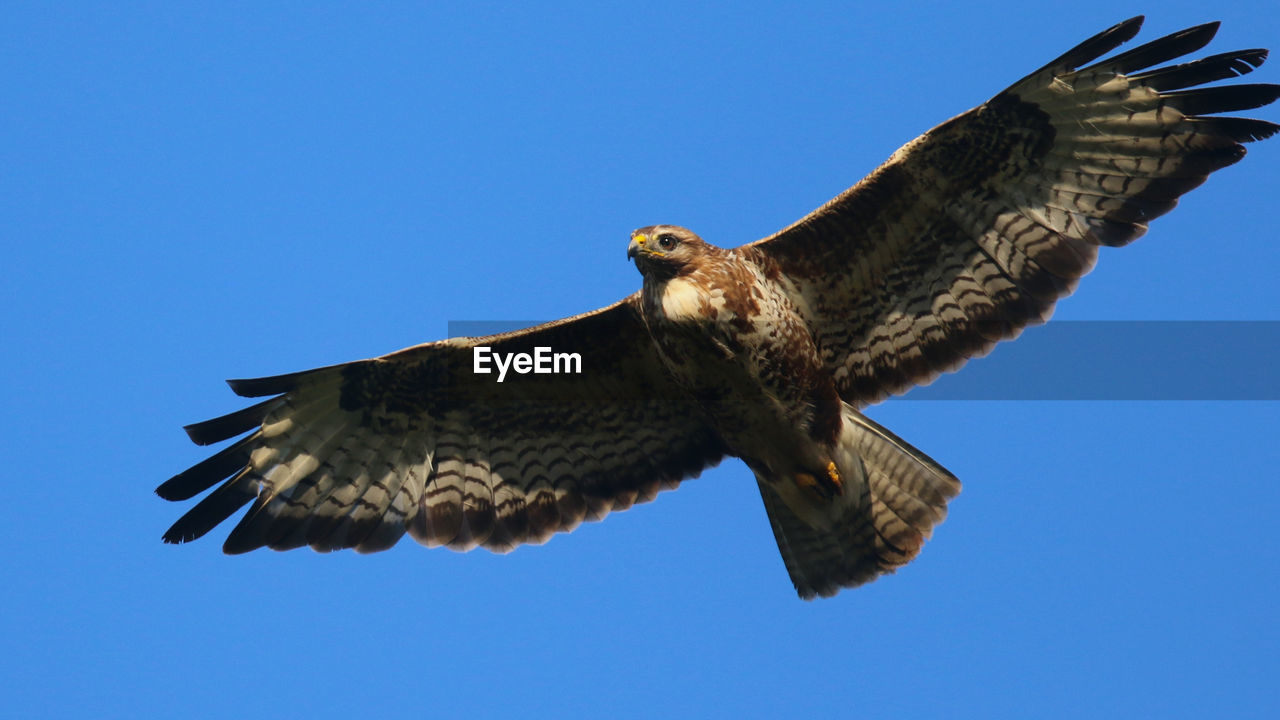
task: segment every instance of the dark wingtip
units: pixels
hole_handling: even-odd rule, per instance
[[[199,445],[208,445],[234,437],[250,430],[260,425],[268,413],[278,405],[280,400],[275,397],[265,401],[219,417],[185,426],[184,429],[192,441]]]
[[[267,546],[267,545],[260,537],[246,537],[243,533],[238,534],[233,531],[231,535],[227,538],[222,547],[222,553],[229,555],[239,555],[248,553]]]
[[[1037,70],[1033,75],[1048,70],[1058,72],[1077,69],[1095,60],[1136,36],[1146,17],[1139,15],[1116,24],[1078,44]]]
[[[1268,56],[1266,49],[1255,49],[1221,53],[1183,64],[1158,68],[1131,75],[1130,79],[1158,91],[1175,90],[1246,75],[1262,65]]]
[[[1241,62],[1248,66],[1237,72],[1237,75],[1243,75],[1263,65],[1269,56],[1269,50],[1265,48],[1253,48],[1229,53],[1223,53],[1223,55],[1233,55]]]
[[[1139,14],[1116,24],[1101,33],[1100,36],[1114,34],[1123,38],[1119,42],[1124,42],[1136,36],[1145,22],[1145,14]]]
[[[1212,39],[1220,29],[1221,21],[1215,20],[1191,27],[1183,31],[1179,34],[1190,35],[1201,33],[1208,33],[1205,43]]]
[[[1212,118],[1208,119],[1216,130],[1225,134],[1233,140],[1242,143],[1260,141],[1274,136],[1280,129],[1280,125],[1267,121],[1244,118]]]
[[[1199,116],[1254,109],[1270,104],[1280,97],[1280,85],[1272,84],[1237,84],[1168,92],[1161,95],[1166,104],[1189,116]]]
[[[307,370],[271,376],[255,378],[230,379],[225,381],[235,393],[243,397],[263,397],[273,395],[279,395],[297,390],[302,381],[313,376],[322,376],[327,373],[341,370],[345,367],[356,363],[342,363]]]
[[[1118,23],[1097,36],[1099,38],[1107,38],[1115,43],[1111,47],[1117,46],[1134,38],[1140,31],[1145,21],[1145,15],[1140,14]]]
[[[221,486],[181,517],[162,536],[162,541],[168,544],[179,544],[192,541],[201,537],[232,515],[256,496],[256,485],[245,472]]]
[[[290,373],[288,374],[257,378],[230,379],[226,381],[233,392],[242,397],[259,397],[282,394],[296,389],[298,376],[303,373]]]
[[[1211,42],[1219,27],[1219,23],[1213,22],[1184,29],[1155,39],[1127,51],[1103,60],[1098,63],[1125,75],[1183,56],[1201,49]]]
[[[187,500],[215,485],[245,467],[249,460],[249,445],[256,436],[250,435],[166,481],[154,490],[158,496],[166,500],[175,501]]]

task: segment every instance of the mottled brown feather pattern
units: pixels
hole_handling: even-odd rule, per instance
[[[637,230],[628,252],[645,278],[643,290],[607,308],[530,329],[488,337],[428,343],[369,360],[279,376],[230,381],[237,394],[266,400],[186,429],[202,446],[246,435],[156,489],[167,500],[186,500],[214,488],[163,535],[167,542],[193,541],[250,504],[223,547],[234,554],[259,547],[382,550],[408,533],[424,545],[509,551],[652,498],[731,453],[740,456],[754,472],[785,565],[801,597],[825,596],[893,571],[915,558],[959,490],[959,482],[937,463],[857,412],[857,408],[931,380],[1046,318],[1098,259],[1099,247],[1130,243],[1214,171],[1240,160],[1244,143],[1272,136],[1280,125],[1218,114],[1267,105],[1280,94],[1274,85],[1197,86],[1246,74],[1264,63],[1266,50],[1250,49],[1157,68],[1207,45],[1218,25],[1197,26],[1097,61],[1137,34],[1142,19],[1134,17],[1081,43],[984,104],[943,123],[900,149],[869,176],[793,225],[756,243],[724,250],[675,225]],[[582,355],[582,375],[509,375],[502,384],[472,372],[473,348],[479,344],[501,353],[533,353],[537,346]]]
[[[226,481],[236,488],[255,487],[257,501],[227,539],[228,552],[243,552],[257,547],[374,550],[390,545],[406,530],[423,543],[463,549],[481,545],[503,552],[649,499],[719,460],[724,451],[691,402],[672,387],[638,319],[635,296],[598,312],[525,331],[490,337],[430,343],[372,360],[281,377],[276,387],[267,379],[236,385],[250,392],[285,392],[253,408],[198,427],[195,431],[227,436],[232,426],[242,432],[251,422],[291,424],[292,428],[266,439],[256,434],[162,485],[162,495],[176,499],[191,496],[243,468],[250,448],[256,446],[260,462],[250,462],[247,474]],[[471,347],[483,343],[503,352],[532,351],[536,345],[583,354],[583,375],[509,375],[502,384],[471,372]],[[195,508],[165,535],[171,541],[193,540],[239,507],[221,502]],[[219,494],[239,501],[243,495],[227,489]]]
[[[1191,90],[1182,88],[1246,73],[1261,64],[1266,51],[1246,50],[1122,77],[1199,49],[1213,37],[1217,23],[1187,29],[1088,67],[1076,69],[1135,35],[1142,19],[1134,18],[1094,37],[980,106],[937,127],[903,148],[863,181],[787,229],[756,244],[793,281],[814,312],[809,321],[845,400],[860,406],[927,382],[1049,315],[1057,299],[1069,293],[1094,263],[1097,245],[1123,245],[1144,233],[1148,222],[1166,212],[1213,171],[1237,161],[1245,153],[1239,144],[1271,135],[1277,126],[1262,120],[1195,117],[1256,107],[1276,99],[1275,85],[1243,85]]]

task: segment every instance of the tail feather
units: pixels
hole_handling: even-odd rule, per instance
[[[846,484],[844,494],[835,499],[840,505],[837,520],[815,517],[811,509],[792,507],[775,488],[776,484],[758,476],[761,493],[783,560],[800,597],[832,596],[842,588],[860,585],[910,562],[917,555],[937,524],[946,517],[946,503],[958,494],[960,482],[936,462],[846,404],[841,445],[857,467],[840,469]]]
[[[758,484],[779,550],[797,593],[806,600],[819,595],[826,597],[833,595],[842,587],[853,587],[872,580],[883,572],[874,553],[865,551],[876,543],[876,532],[867,514],[848,517],[846,523],[833,531],[817,531],[789,507],[770,483],[761,480]]]
[[[854,435],[857,449],[872,480],[883,479],[906,494],[930,506],[936,519],[930,525],[940,523],[946,516],[946,503],[957,495],[960,489],[959,481],[941,465],[888,430],[858,412],[846,407],[843,420],[856,428]]]

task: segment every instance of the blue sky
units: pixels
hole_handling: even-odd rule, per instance
[[[179,426],[242,407],[221,379],[272,374],[367,357],[445,335],[450,320],[551,319],[607,304],[640,286],[624,254],[630,229],[658,222],[685,224],[721,246],[749,241],[784,226],[854,182],[913,136],[985,99],[1085,37],[1133,14],[1149,13],[1144,39],[1216,18],[1225,22],[1212,51],[1280,45],[1280,15],[1273,1],[1223,4],[1088,2],[1030,12],[1020,2],[872,8],[850,2],[793,6],[689,3],[524,5],[250,3],[6,4],[0,31],[0,195],[3,454],[8,502],[0,599],[0,712],[16,717],[567,716],[1061,717],[1275,717],[1280,711],[1278,488],[1278,402],[886,402],[870,414],[955,472],[966,486],[921,558],[896,575],[829,600],[801,603],[789,585],[749,471],[734,460],[654,502],[508,556],[424,549],[407,540],[382,555],[279,553],[221,556],[222,530],[190,546],[162,546],[159,534],[185,509],[151,494],[157,483],[208,455],[187,442]],[[1192,194],[1133,247],[1109,252],[1056,316],[1068,320],[1280,320],[1275,210],[1280,140],[1272,140]],[[1280,83],[1280,69],[1266,65],[1254,77]]]

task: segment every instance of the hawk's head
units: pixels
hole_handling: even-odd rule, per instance
[[[635,259],[637,268],[644,276],[659,279],[670,279],[690,270],[695,262],[704,255],[709,246],[694,233],[686,228],[670,225],[655,225],[636,230],[631,235],[627,256]]]

